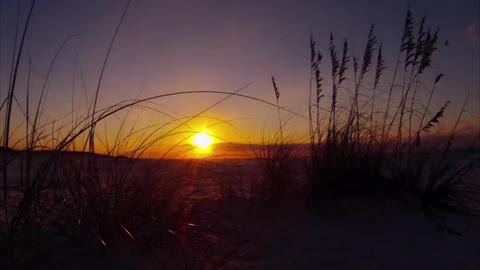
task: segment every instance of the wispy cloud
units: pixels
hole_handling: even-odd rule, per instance
[[[466,35],[469,41],[470,41],[477,45],[480,43],[479,29],[478,25],[472,23],[466,26]]]

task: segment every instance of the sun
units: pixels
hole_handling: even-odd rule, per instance
[[[209,148],[209,147],[212,143],[212,138],[204,131],[201,133],[196,133],[193,138],[193,144],[198,147],[204,150]]]

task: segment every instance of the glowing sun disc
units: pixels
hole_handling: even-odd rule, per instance
[[[207,134],[206,134],[204,130],[202,133],[198,133],[194,135],[193,140],[193,144],[200,148],[205,149],[207,149],[212,143],[212,138]]]

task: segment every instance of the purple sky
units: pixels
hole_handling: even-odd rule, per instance
[[[353,51],[357,56],[361,55],[370,24],[375,23],[378,39],[383,42],[387,68],[382,88],[386,90],[397,52],[408,1],[180,1],[133,0],[112,50],[99,98],[99,108],[122,100],[136,97],[142,88],[141,97],[176,91],[195,90],[216,90],[231,91],[249,83],[253,83],[243,93],[274,102],[274,98],[270,77],[275,76],[281,92],[280,104],[306,116],[307,109],[309,76],[309,34],[311,30],[323,53],[327,55],[329,31],[334,33],[339,45],[342,39],[348,36]],[[48,97],[43,117],[53,119],[68,113],[71,107],[73,77],[75,72],[75,108],[85,104],[80,73],[82,70],[89,96],[93,94],[105,53],[126,1],[87,0],[77,1],[51,0],[37,2],[25,47],[32,57],[32,94],[34,99],[38,96],[44,75],[57,48],[69,35],[76,35],[60,54],[48,86]],[[451,100],[453,104],[448,112],[455,117],[468,91],[471,95],[468,110],[469,123],[478,123],[480,73],[479,66],[479,25],[480,9],[478,0],[439,1],[411,1],[411,8],[417,22],[423,14],[428,14],[428,25],[440,27],[440,50],[434,59],[432,73],[442,72],[446,75],[440,86],[432,108],[439,108],[445,100]],[[235,128],[222,128],[218,135],[230,140],[247,140],[261,136],[263,127],[276,120],[276,109],[247,100],[232,98],[210,111],[209,115],[224,119],[249,118],[232,122]],[[1,22],[1,89],[3,98],[8,84],[7,80],[14,36],[16,5],[14,0],[3,0]],[[222,98],[214,95],[188,96],[158,100],[159,104],[182,114],[193,114]],[[23,101],[27,58],[26,52],[22,61],[18,99]],[[303,130],[307,122],[294,117],[290,122],[291,130]],[[30,1],[21,2],[21,22],[23,23]],[[326,94],[330,92],[327,69],[330,61],[325,57]],[[198,120],[194,125],[207,125],[206,120]],[[431,78],[426,76],[425,85],[431,85]],[[443,45],[447,39],[449,46]]]

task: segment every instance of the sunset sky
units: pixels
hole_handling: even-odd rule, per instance
[[[280,104],[302,115],[307,115],[309,75],[309,36],[311,31],[318,42],[320,50],[327,56],[329,32],[333,32],[339,46],[345,37],[349,38],[354,55],[361,55],[370,24],[375,24],[377,37],[383,43],[387,69],[383,86],[386,90],[397,53],[406,11],[409,3],[416,21],[425,13],[428,17],[427,25],[440,27],[440,50],[434,59],[432,72],[445,74],[432,108],[438,108],[448,99],[453,103],[448,111],[454,119],[468,91],[471,95],[468,107],[468,128],[478,127],[479,120],[480,50],[479,20],[480,9],[478,0],[438,1],[292,1],[176,1],[133,0],[112,49],[99,98],[99,109],[123,100],[177,91],[200,90],[232,91],[252,83],[240,93],[275,102],[270,76],[275,76],[281,92]],[[106,51],[126,1],[89,0],[75,1],[52,0],[38,2],[33,14],[31,27],[27,35],[24,55],[22,59],[18,100],[25,100],[25,81],[29,53],[32,58],[32,99],[36,101],[49,64],[59,46],[68,36],[75,35],[60,54],[48,86],[48,96],[43,117],[55,120],[71,111],[72,83],[74,87],[74,107],[85,106],[85,101],[81,77],[82,72],[89,97],[93,95]],[[209,111],[206,115],[230,121],[231,126],[222,124],[213,129],[216,135],[229,141],[252,142],[262,136],[263,127],[277,122],[277,109],[250,100],[231,98]],[[1,15],[1,87],[3,99],[8,85],[8,71],[11,60],[17,1],[3,0]],[[157,100],[158,105],[172,113],[192,115],[223,98],[217,95],[189,95]],[[288,124],[292,134],[303,136],[308,125],[304,119],[293,117]],[[206,118],[193,121],[190,126],[200,130],[216,121]],[[23,25],[30,1],[19,1],[21,5],[21,22]],[[325,57],[326,94],[331,91],[328,85],[328,69],[329,59]],[[155,117],[151,112],[139,120],[148,122]],[[432,80],[427,77],[424,84],[431,85]],[[283,113],[285,121],[293,115]]]

